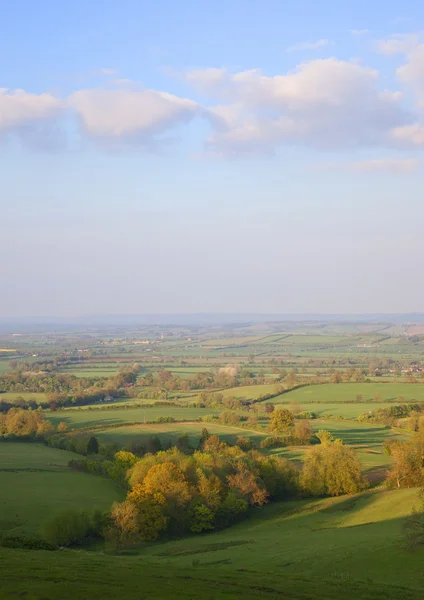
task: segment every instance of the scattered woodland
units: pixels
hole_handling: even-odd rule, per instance
[[[115,572],[128,598],[150,597],[235,598],[277,597],[302,598],[420,598],[423,586],[424,526],[424,335],[417,324],[371,323],[319,323],[314,321],[206,327],[145,327],[80,331],[42,331],[0,332],[0,555],[8,573],[0,590],[7,597],[65,598],[114,597],[108,574],[114,559],[120,558]],[[56,582],[19,571],[24,551],[34,568],[47,560],[57,575]],[[72,569],[79,552],[88,558],[80,574],[86,586],[72,580]],[[59,577],[70,584],[67,590],[59,586]],[[95,563],[96,577],[88,574]],[[142,581],[137,570],[144,564]]]

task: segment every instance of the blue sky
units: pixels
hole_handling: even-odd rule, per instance
[[[422,311],[423,202],[424,96],[424,8],[420,2],[356,2],[347,8],[334,1],[292,3],[275,1],[89,1],[1,1],[2,31],[0,38],[0,142],[2,218],[0,277],[0,316],[183,312],[307,312],[338,313]]]

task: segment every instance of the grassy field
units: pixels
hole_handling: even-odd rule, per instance
[[[54,425],[56,425],[63,420],[70,428],[82,428],[93,427],[101,425],[150,421],[154,421],[160,417],[169,416],[173,417],[177,420],[193,420],[209,414],[218,414],[222,411],[217,410],[202,408],[166,407],[150,408],[127,408],[108,410],[100,408],[76,410],[63,410],[45,414]]]
[[[190,442],[193,447],[197,447],[200,439],[202,429],[207,428],[210,434],[217,434],[222,440],[234,444],[238,435],[242,435],[253,438],[258,443],[270,434],[248,430],[238,427],[233,427],[212,423],[194,422],[196,423],[171,423],[146,425],[126,426],[95,431],[95,435],[102,441],[113,442],[124,444],[133,439],[141,441],[146,438],[153,435],[159,437],[163,442],[171,440],[175,442],[176,438],[186,433],[188,434]]]
[[[271,383],[273,384],[254,385],[248,386],[242,386],[230,388],[221,391],[224,397],[229,397],[233,396],[237,398],[244,399],[257,399],[262,396],[268,394],[273,393],[277,393],[280,387],[278,384]]]
[[[46,401],[46,394],[39,392],[5,392],[0,394],[0,400],[3,400],[11,402],[15,401],[18,398],[22,398],[25,400],[33,400],[37,402],[42,402]]]
[[[379,408],[384,408],[393,405],[393,403],[387,402],[376,403],[375,400],[371,402],[351,403],[324,403],[320,402],[315,404],[313,403],[307,403],[301,404],[302,409],[306,411],[316,413],[320,418],[324,415],[328,415],[332,417],[340,417],[344,419],[356,419],[360,414],[369,412]],[[283,407],[281,402],[275,403],[276,407],[281,408]],[[275,398],[268,401],[268,402],[272,403],[276,400]],[[291,402],[289,402],[287,406],[290,406]]]
[[[398,397],[403,397],[405,402],[410,402],[414,400],[420,402],[424,402],[424,384],[420,383],[415,384],[397,383],[342,383],[338,384],[329,384],[315,385],[299,388],[272,399],[272,403],[276,404],[280,403],[287,404],[293,403],[306,404],[318,402],[328,403],[341,402],[355,402],[357,395],[362,396],[363,401],[373,402],[376,394],[381,396],[382,401],[398,401]],[[310,410],[307,406],[305,410]]]
[[[271,505],[257,511],[256,516],[248,522],[233,527],[225,531],[205,536],[162,544],[142,551],[142,557],[149,562],[159,562],[164,566],[190,567],[196,558],[202,566],[218,564],[229,572],[242,569],[291,575],[316,576],[325,573],[335,580],[370,579],[375,582],[409,586],[419,588],[424,582],[422,567],[423,553],[412,555],[402,549],[402,519],[410,513],[413,505],[417,503],[417,489],[397,491],[371,491],[351,497],[320,500],[306,500]]]
[[[0,596],[1,600],[12,600],[24,598],[31,600],[89,600],[93,598],[133,600],[210,600],[278,600],[396,600],[422,600],[422,591],[420,587],[420,571],[416,564],[408,570],[413,578],[406,585],[372,581],[371,577],[359,580],[351,579],[349,575],[335,578],[332,569],[328,575],[324,571],[312,578],[301,572],[294,575],[287,574],[281,564],[277,570],[252,570],[243,568],[239,571],[222,568],[219,560],[214,561],[215,549],[211,550],[210,560],[203,560],[210,565],[193,567],[193,556],[190,567],[177,568],[163,561],[160,565],[147,564],[143,558],[136,556],[112,556],[77,551],[55,552],[30,552],[0,549],[0,558],[2,569]]]
[[[82,473],[72,472],[67,467],[68,460],[79,457],[72,453],[47,447],[37,444],[12,443],[0,442],[0,535],[29,535],[38,533],[42,522],[57,511],[67,508],[78,508],[91,510],[95,508],[106,509],[115,501],[122,499],[124,493],[110,480]]]
[[[34,600],[87,600],[91,597],[159,600],[174,599],[205,600],[230,599],[341,600],[421,600],[424,577],[422,568],[423,552],[409,553],[403,548],[402,523],[417,501],[417,489],[396,491],[371,491],[351,497],[278,503],[256,510],[249,520],[224,531],[144,546],[131,555],[111,556],[95,552],[73,551],[47,553],[0,549],[2,569],[1,591],[5,598],[30,598]]]

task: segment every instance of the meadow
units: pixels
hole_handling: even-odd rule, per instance
[[[303,500],[269,505],[255,511],[249,520],[224,531],[146,545],[124,555],[116,556],[95,552],[68,551],[50,553],[0,549],[2,568],[2,591],[7,598],[30,597],[36,600],[85,600],[94,596],[111,600],[120,597],[136,600],[141,598],[194,600],[237,599],[340,600],[421,600],[424,581],[422,566],[422,553],[409,553],[403,548],[402,523],[417,501],[417,489],[396,491],[369,491],[355,496],[318,500]]]
[[[25,400],[32,400],[36,402],[46,402],[46,394],[41,392],[4,392],[0,394],[0,400],[4,400],[10,402],[14,402],[17,398],[21,398]]]
[[[371,403],[376,402],[374,398],[377,393],[383,402],[391,402],[400,403],[399,397],[402,397],[406,403],[414,401],[420,402],[424,402],[424,383],[341,383],[339,384],[325,384],[306,386],[285,393],[270,400],[273,404],[285,404],[296,403],[300,404],[321,403],[344,403],[357,401],[357,396],[362,396],[362,401]],[[310,410],[308,405],[305,409]]]
[[[123,500],[123,491],[110,480],[83,473],[74,472],[67,468],[68,461],[79,456],[70,452],[54,449],[38,444],[0,442],[0,537],[6,535],[37,535],[44,520],[56,512],[65,508],[98,509],[106,510],[114,501]]]
[[[136,439],[141,442],[151,436],[158,436],[162,442],[171,442],[175,443],[178,437],[187,433],[189,438],[190,444],[194,447],[198,447],[202,429],[206,428],[211,435],[218,435],[221,440],[233,444],[236,442],[237,436],[241,435],[249,437],[255,440],[256,444],[269,435],[266,431],[262,433],[257,431],[250,430],[242,428],[211,423],[193,422],[195,423],[167,423],[161,424],[131,425],[107,429],[103,429],[93,432],[99,439],[105,442],[111,442],[125,445],[130,441]]]
[[[167,407],[131,408],[103,409],[102,408],[84,409],[68,409],[47,413],[48,418],[56,427],[59,422],[65,422],[69,428],[86,428],[107,425],[131,423],[136,422],[141,423],[145,421],[154,421],[161,417],[172,417],[177,420],[194,420],[200,417],[210,414],[218,414],[222,411],[205,408],[199,408]]]

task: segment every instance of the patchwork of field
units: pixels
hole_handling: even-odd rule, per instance
[[[74,472],[67,468],[68,460],[81,457],[70,452],[49,448],[39,444],[0,442],[0,536],[23,535],[37,534],[44,520],[59,510],[73,508],[92,510],[97,508],[103,510],[109,508],[112,502],[122,500],[124,493],[111,480],[83,473]]]

